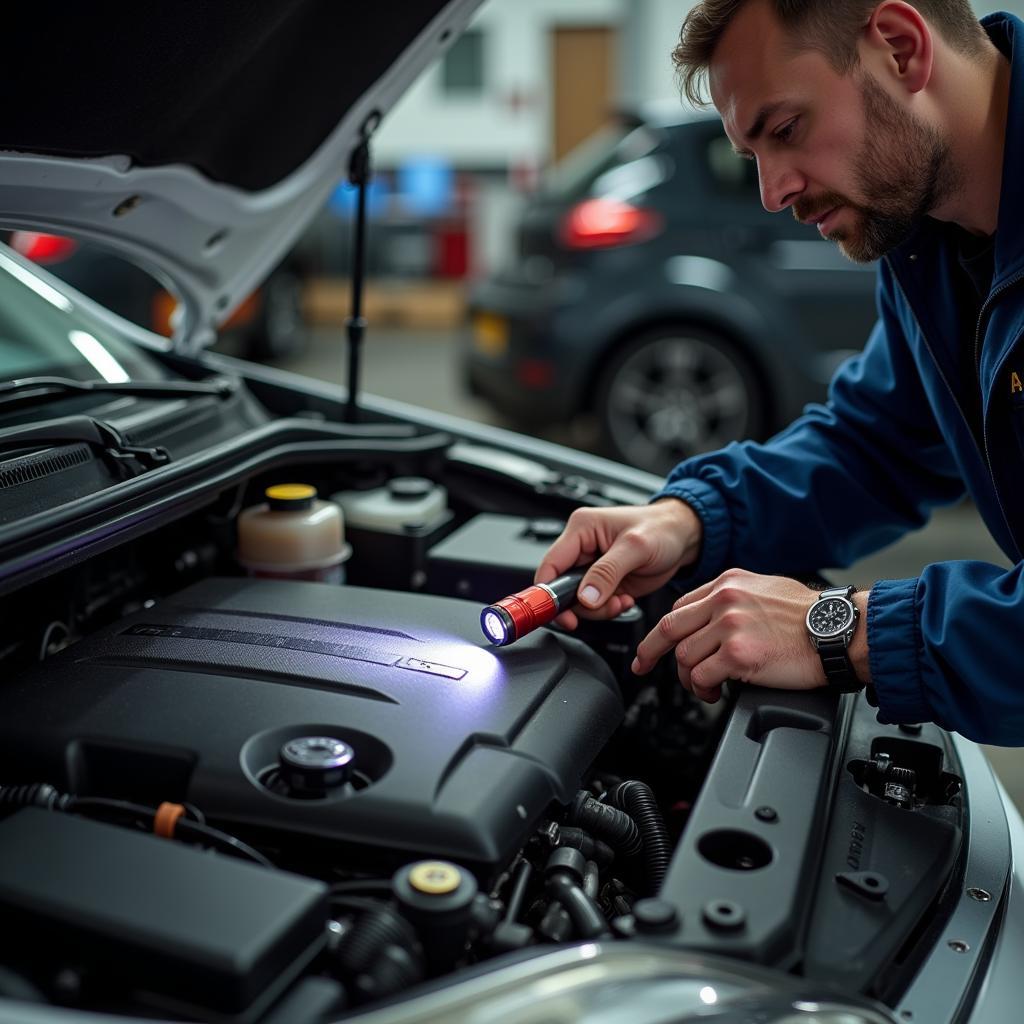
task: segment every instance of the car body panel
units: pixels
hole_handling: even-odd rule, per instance
[[[177,296],[183,308],[173,342],[179,351],[194,352],[213,343],[216,325],[224,322],[284,256],[348,171],[350,157],[366,132],[371,132],[418,74],[456,38],[482,0],[451,0],[433,5],[437,11],[417,35],[392,33],[398,51],[390,54],[383,72],[369,61],[351,64],[350,90],[356,98],[312,153],[278,180],[254,191],[214,179],[186,162],[188,150],[182,141],[181,157],[159,166],[140,165],[128,152],[86,157],[43,154],[25,146],[17,129],[0,130],[0,226],[70,235],[102,244],[142,267]],[[31,121],[30,110],[40,123],[76,127],[66,110],[72,82],[60,89],[55,78],[19,116],[19,126]],[[124,118],[117,128],[128,138],[145,129],[130,101],[122,103],[123,85],[115,62],[104,65],[110,89],[118,92],[119,104],[110,104],[106,116]],[[202,33],[152,52],[187,65],[210,56]],[[260,12],[267,25],[263,43],[272,55],[275,24],[284,9],[269,3]],[[349,40],[352,16],[338,10],[334,25],[338,46]],[[319,59],[342,68],[327,39],[319,41]],[[332,5],[309,3],[293,8],[295,18],[314,11],[329,12]],[[29,36],[21,46],[12,31],[7,40],[20,54],[35,54]],[[214,122],[202,126],[210,137],[206,144],[214,144],[221,126]],[[108,28],[97,20],[95,31],[105,36]],[[84,54],[89,47],[79,38],[75,46]],[[198,52],[189,58],[187,44]],[[54,74],[69,73],[59,66]]]

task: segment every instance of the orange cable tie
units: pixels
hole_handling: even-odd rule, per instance
[[[186,810],[183,805],[169,802],[162,802],[158,807],[154,816],[153,827],[153,832],[158,836],[169,839],[174,837],[174,833],[178,820],[186,814]]]

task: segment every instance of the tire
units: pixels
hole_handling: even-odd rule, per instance
[[[730,339],[701,328],[680,326],[661,328],[639,335],[614,352],[599,378],[596,390],[595,408],[606,453],[621,462],[663,475],[681,460],[744,438],[761,436],[768,404],[749,359]]]
[[[309,343],[309,331],[304,319],[302,306],[303,280],[294,270],[283,268],[274,272],[266,281],[260,291],[260,311],[247,336],[247,354],[252,358],[260,360],[276,360],[298,356],[304,352]]]

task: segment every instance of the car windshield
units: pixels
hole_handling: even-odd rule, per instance
[[[542,193],[546,196],[562,199],[577,199],[585,195],[595,180],[612,169],[639,159],[653,151],[659,140],[656,130],[646,125],[615,123],[606,126],[580,144],[547,172],[542,183]]]
[[[97,317],[13,258],[6,249],[0,247],[0,381],[45,375],[64,376],[79,380],[101,379],[111,382],[166,379],[168,375],[156,361],[124,339]]]

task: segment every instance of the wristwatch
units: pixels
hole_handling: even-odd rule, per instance
[[[845,693],[859,691],[864,685],[857,678],[848,655],[848,647],[857,626],[859,611],[851,599],[856,587],[848,586],[823,591],[811,606],[805,619],[810,639],[820,656],[828,684],[831,689]]]

